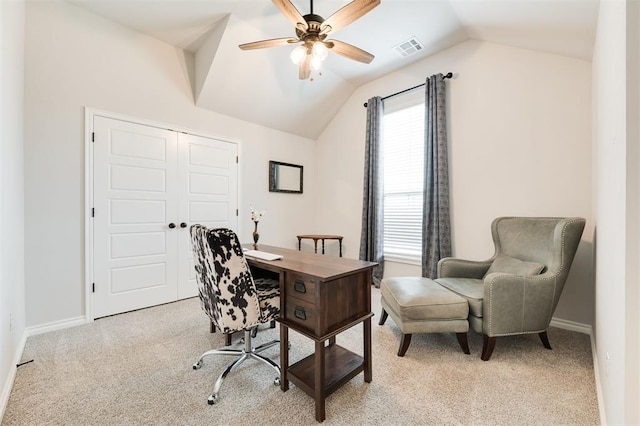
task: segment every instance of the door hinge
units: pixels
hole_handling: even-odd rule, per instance
[[[92,208],[91,217],[95,217],[95,208]]]
[[[95,293],[95,283],[92,283],[92,293]]]
[[[95,132],[92,132],[92,142],[95,142]]]
[[[239,211],[240,210],[236,209],[236,216],[239,216]]]
[[[236,161],[237,165],[239,162],[239,158],[240,157],[236,156]]]

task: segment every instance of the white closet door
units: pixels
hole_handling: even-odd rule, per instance
[[[95,318],[176,300],[177,290],[178,227],[169,228],[170,222],[178,225],[177,206],[178,195],[177,132],[102,117],[94,116],[94,222],[94,248],[93,252],[95,291],[93,301]]]
[[[238,179],[237,144],[188,134],[179,134],[178,140],[179,150],[179,194],[178,210],[180,219],[179,240],[178,299],[196,296],[198,292],[195,275],[189,228],[192,224],[200,224],[213,227],[226,227],[237,231]]]

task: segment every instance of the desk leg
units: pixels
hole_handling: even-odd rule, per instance
[[[318,240],[316,239],[314,239],[314,253],[317,253],[317,244]]]
[[[322,239],[322,253],[324,256],[325,252],[325,241],[326,240]]]
[[[315,387],[314,391],[315,407],[316,420],[319,422],[325,421],[325,385],[324,381],[325,377],[325,350],[324,341],[315,342],[315,373]]]
[[[282,391],[284,392],[289,389],[288,372],[288,364],[289,360],[288,353],[288,347],[289,343],[288,338],[288,328],[281,323],[280,324],[280,366],[281,370],[280,385]]]
[[[368,383],[372,382],[372,346],[371,321],[370,317],[363,321],[364,333],[364,381]]]

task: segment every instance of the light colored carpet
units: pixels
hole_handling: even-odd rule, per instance
[[[273,369],[255,361],[246,362],[225,380],[218,405],[209,406],[206,400],[218,375],[233,358],[209,356],[200,370],[192,370],[192,364],[201,353],[224,344],[222,335],[209,333],[208,321],[196,298],[98,320],[94,323],[28,338],[22,361],[35,360],[19,368],[2,425],[250,425],[316,425],[313,399],[294,386],[286,394],[273,384]],[[415,424],[462,425],[593,425],[599,423],[590,341],[587,335],[554,328],[548,332],[553,351],[545,350],[536,335],[499,338],[491,361],[480,361],[482,337],[472,331],[469,336],[471,355],[462,354],[454,334],[415,334],[404,358],[396,357],[400,333],[390,317],[384,326],[377,326],[380,312],[379,290],[373,289],[373,382],[366,384],[361,373],[326,400],[326,425],[411,425]],[[313,352],[313,342],[294,332],[290,332],[292,363]],[[362,327],[358,326],[338,336],[338,344],[362,354]],[[256,344],[279,337],[278,329],[260,328]],[[278,363],[278,348],[274,347],[264,352]]]

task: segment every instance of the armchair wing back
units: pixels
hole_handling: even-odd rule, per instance
[[[451,258],[442,259],[438,265],[438,283],[468,300],[470,306],[469,323],[473,330],[484,334],[483,360],[488,360],[492,353],[496,337],[528,333],[538,333],[546,347],[550,349],[546,332],[562,292],[585,225],[585,218],[501,217],[494,220],[491,227],[495,250],[494,257],[484,261],[474,261]],[[504,259],[508,259],[509,268],[505,268]],[[500,258],[502,266],[497,266]]]
[[[492,234],[495,247],[495,253],[494,258],[500,255],[504,255],[520,260],[541,263],[544,267],[541,274],[528,278],[532,280],[553,280],[553,299],[546,328],[557,305],[580,241],[585,225],[585,218],[558,218],[502,217],[494,220],[492,224]]]

